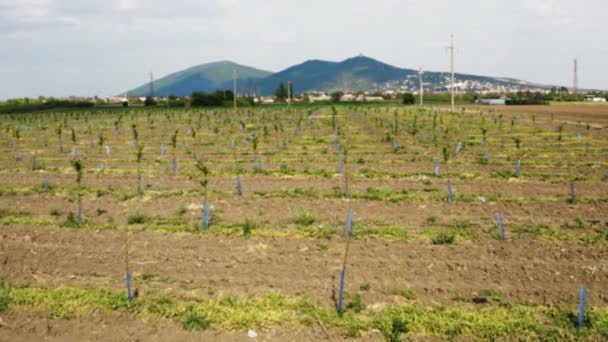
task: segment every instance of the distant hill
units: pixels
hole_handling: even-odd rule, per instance
[[[337,90],[360,91],[372,90],[376,84],[391,80],[401,79],[418,72],[410,69],[400,69],[367,57],[355,57],[339,62],[332,62],[316,60],[310,60],[264,78],[260,83],[260,93],[265,94],[272,94],[280,82],[292,81],[295,93],[315,90],[331,92]]]
[[[225,88],[232,89],[233,70],[236,70],[240,82],[251,80],[251,81],[261,79],[272,74],[271,72],[237,64],[229,61],[220,61],[196,66],[176,72],[161,78],[154,81],[154,96],[161,96],[173,95],[182,96],[189,95],[194,91],[198,91],[211,92],[216,90]],[[127,92],[131,96],[148,96],[150,93],[150,87],[149,82]]]
[[[363,91],[417,91],[419,87],[418,70],[396,67],[365,56],[357,56],[339,62],[316,60],[310,60],[275,73],[261,70],[227,61],[204,64],[168,75],[154,82],[155,96],[165,96],[171,94],[180,96],[189,95],[194,91],[210,92],[219,89],[232,89],[232,80],[233,70],[237,70],[239,93],[253,92],[259,95],[272,95],[280,83],[292,82],[294,93],[310,92],[315,91],[321,92],[346,91],[350,92]],[[456,86],[465,91],[486,91],[546,89],[551,86],[534,84],[510,78],[483,76],[456,73]],[[445,91],[449,89],[450,73],[424,71],[424,89],[434,91]],[[145,84],[128,92],[131,96],[144,96],[149,94],[149,84]]]

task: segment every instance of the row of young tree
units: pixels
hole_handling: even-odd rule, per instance
[[[44,110],[64,108],[85,108],[92,107],[96,104],[90,101],[78,100],[68,100],[52,98],[53,97],[47,98],[42,97],[35,99],[26,98],[10,99],[3,102],[0,101],[0,113],[21,113]]]

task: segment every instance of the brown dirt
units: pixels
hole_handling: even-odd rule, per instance
[[[392,290],[399,279],[409,284],[418,296],[417,303],[450,303],[456,295],[468,296],[483,290],[496,290],[512,302],[522,303],[575,305],[577,290],[584,283],[590,290],[590,304],[607,305],[608,297],[603,290],[608,286],[608,253],[605,246],[583,247],[576,245],[522,240],[502,242],[488,241],[447,246],[370,240],[352,242],[347,268],[347,292],[356,292],[361,284],[370,283],[372,289],[364,294],[367,303],[389,303],[402,301]],[[161,292],[181,296],[195,293],[202,296],[227,294],[250,295],[276,291],[306,298],[331,306],[344,249],[344,240],[336,238],[328,240],[286,239],[233,239],[185,234],[141,233],[130,235],[130,264],[135,276],[135,283],[144,295],[149,292]],[[4,227],[1,234],[0,277],[11,283],[24,283],[33,286],[74,285],[122,289],[124,274],[124,243],[126,234],[112,231],[97,232],[84,230],[46,229],[22,227]],[[154,274],[152,281],[142,281],[142,273]]]

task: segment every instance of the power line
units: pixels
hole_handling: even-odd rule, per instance
[[[154,98],[154,86],[153,82],[154,82],[153,74],[154,73],[150,72],[150,97],[153,98]]]
[[[420,105],[422,106],[424,102],[423,101],[423,96],[424,92],[423,87],[423,72],[422,68],[419,68],[419,72],[420,94]]]
[[[573,89],[573,94],[576,95],[578,90],[578,71],[577,60],[575,57],[574,62],[574,70]]]
[[[236,69],[233,69],[233,95],[234,109],[236,112],[237,106],[237,73]]]
[[[448,48],[450,51],[450,60],[451,80],[451,107],[452,111],[455,111],[455,107],[454,82],[454,48],[455,50],[453,35],[451,35],[451,40],[450,44]]]

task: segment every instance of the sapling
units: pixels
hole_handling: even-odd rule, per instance
[[[98,143],[100,151],[102,150],[105,142],[105,138],[103,134],[103,133],[100,132],[98,138]]]
[[[142,193],[141,184],[141,162],[143,158],[143,146],[138,145],[137,148],[136,153],[137,171],[138,175],[137,184],[137,189],[138,193]]]
[[[177,169],[177,161],[176,157],[177,147],[177,140],[178,130],[176,129],[172,135],[171,138],[171,142],[173,149],[172,167],[172,171],[173,175],[176,175]]]
[[[448,173],[448,163],[450,156],[449,150],[447,146],[444,146],[442,150],[443,159],[445,163],[446,167],[446,176]]]
[[[254,133],[252,136],[252,140],[253,154],[256,155],[257,153],[258,142],[258,138],[256,134]]]
[[[72,161],[72,165],[76,173],[77,188],[78,196],[78,214],[77,221],[79,226],[82,222],[82,191],[81,184],[84,168],[82,161],[79,159],[77,159]]]
[[[481,129],[483,139],[483,143],[485,144],[487,140],[487,128],[483,127]]]
[[[343,147],[343,160],[344,168],[345,184],[345,188],[344,195],[345,193],[345,198],[348,198],[349,196],[349,179],[347,165],[347,155],[348,151],[346,147]]]
[[[207,200],[208,181],[208,177],[210,173],[209,169],[202,160],[198,160],[195,165],[196,167],[202,175],[204,179],[200,181],[200,185],[203,187],[204,201],[206,204]]]
[[[338,314],[342,317],[343,311],[343,295],[345,284],[345,274],[348,254],[350,247],[351,235],[351,231],[353,222],[353,218],[354,214],[352,209],[349,209],[347,216],[347,220],[345,230],[346,245],[345,248],[344,257],[341,270],[340,271],[340,279],[338,300],[337,307]]]
[[[138,143],[138,138],[139,136],[137,126],[134,122],[131,127],[132,129],[132,133],[134,145],[134,147],[136,147]]]
[[[60,147],[60,152],[63,152],[62,132],[62,129],[60,124],[55,130],[56,133],[58,138],[58,142]]]
[[[513,139],[516,146],[516,148],[518,152],[518,157],[519,155],[519,153],[521,145],[521,138],[518,136],[514,137]]]
[[[75,143],[76,145],[76,135],[75,130],[72,126],[71,131],[71,139],[74,145]]]

